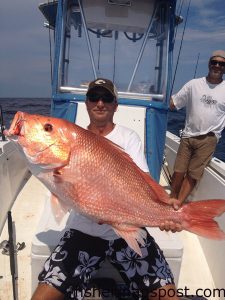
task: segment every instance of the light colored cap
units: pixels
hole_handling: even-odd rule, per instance
[[[219,56],[217,57],[221,57],[225,59],[225,51],[223,50],[218,50],[214,51],[211,55],[211,59],[213,57]]]

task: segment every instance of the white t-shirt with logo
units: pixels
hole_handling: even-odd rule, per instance
[[[201,77],[203,78],[194,79],[185,84],[181,90],[176,94],[172,96],[173,101],[176,108],[179,109],[186,107],[186,114],[185,127],[181,137],[188,137],[197,136],[205,134],[209,132],[214,132],[218,140],[221,136],[221,133],[225,125],[225,81],[223,81],[219,84],[212,84],[208,82],[205,77]]]
[[[145,172],[149,172],[149,171],[145,157],[143,147],[140,138],[136,132],[130,129],[120,125],[116,125],[114,129],[105,137],[121,147],[125,150],[139,167]],[[107,240],[111,240],[119,238],[114,231],[110,225],[106,224],[101,225],[92,220],[87,217],[73,211],[71,213],[66,227],[78,230],[82,232],[90,235],[99,237]]]

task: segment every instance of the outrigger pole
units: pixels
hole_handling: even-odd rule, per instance
[[[8,225],[9,243],[9,248],[10,266],[11,274],[12,278],[13,296],[13,300],[17,300],[17,294],[16,285],[17,277],[16,270],[15,253],[13,235],[13,224],[12,220],[11,211],[8,211]]]
[[[2,141],[5,141],[6,139],[4,134],[3,133],[3,132],[5,128],[3,118],[3,114],[2,107],[0,104],[0,133],[2,137]]]
[[[197,71],[198,64],[200,55],[200,53],[198,53],[197,61],[196,64],[193,78],[195,79]]]

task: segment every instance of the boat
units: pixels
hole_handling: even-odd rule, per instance
[[[115,122],[133,129],[138,133],[145,147],[145,152],[150,172],[153,178],[161,184],[169,194],[171,176],[180,138],[167,131],[167,123],[172,81],[173,49],[176,28],[182,20],[176,13],[176,0],[57,0],[40,4],[39,8],[45,18],[45,25],[54,37],[54,61],[52,67],[52,90],[51,115],[69,120],[85,128],[89,122],[84,102],[88,83],[98,77],[109,78],[117,85],[119,97],[119,108],[115,115]],[[0,247],[2,252],[0,256],[0,299],[5,300],[17,299],[22,300],[30,299],[37,284],[37,277],[45,260],[56,245],[70,218],[69,211],[60,224],[56,222],[49,205],[50,193],[30,172],[25,162],[19,154],[14,144],[6,139],[3,132],[4,127],[1,122],[2,131],[0,145],[0,201],[1,205],[0,216]],[[195,295],[209,299],[225,299],[224,279],[225,259],[224,261],[225,241],[212,241],[184,231],[177,233],[163,232],[156,228],[147,228],[162,249],[173,272],[179,296]],[[191,195],[190,200],[196,200],[225,197],[225,163],[214,157],[206,170],[203,178]],[[125,289],[122,277],[106,262],[94,280],[114,284],[120,291]],[[225,214],[218,219],[219,224],[225,230]],[[101,295],[88,295],[86,299],[103,299]],[[125,294],[119,299],[129,299],[129,295]],[[117,299],[114,294],[107,299]]]

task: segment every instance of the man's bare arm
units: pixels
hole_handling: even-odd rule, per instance
[[[176,108],[172,97],[170,99],[170,109],[173,110]]]

